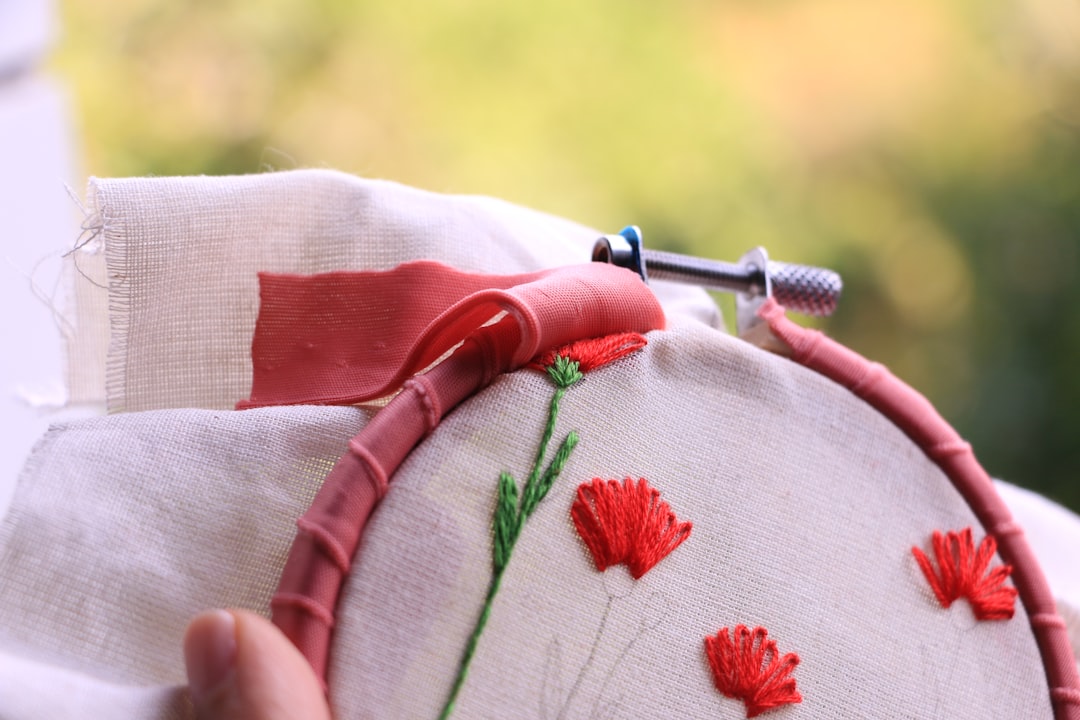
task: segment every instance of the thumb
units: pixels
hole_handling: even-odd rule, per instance
[[[198,615],[190,622],[183,644],[191,697],[198,717],[202,720],[330,720],[330,712],[320,683],[308,663],[287,638],[265,618],[243,610],[215,610]]]

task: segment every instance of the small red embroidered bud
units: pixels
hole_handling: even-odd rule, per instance
[[[540,370],[547,370],[550,375],[560,359],[562,364],[574,364],[574,369],[583,373],[610,363],[644,347],[647,343],[646,337],[638,333],[631,332],[581,340],[548,351],[532,362],[529,367]],[[573,381],[580,379],[580,374]]]
[[[769,710],[787,704],[801,703],[802,697],[791,674],[800,661],[799,656],[791,652],[780,657],[775,641],[769,640],[767,631],[759,626],[750,631],[745,625],[737,625],[730,634],[726,626],[715,637],[705,637],[705,650],[716,688],[727,697],[741,700],[745,706],[748,719]]]
[[[643,477],[636,483],[629,477],[621,481],[596,478],[579,486],[576,499],[571,508],[571,514],[575,527],[591,553],[598,570],[605,571],[607,567],[621,563],[627,565],[633,577],[637,580],[689,537],[693,523],[679,521],[667,502],[660,499],[660,492],[650,486]]]
[[[1010,565],[1000,565],[988,570],[989,563],[996,551],[996,542],[992,536],[986,536],[975,551],[972,530],[970,526],[959,532],[950,531],[945,535],[935,530],[932,537],[933,552],[938,568],[937,573],[926,554],[916,546],[912,548],[913,555],[942,607],[947,608],[958,598],[966,598],[978,620],[1000,620],[1013,618],[1017,589],[1003,584],[1013,570]]]

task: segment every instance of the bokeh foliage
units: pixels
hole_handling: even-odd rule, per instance
[[[492,194],[610,230],[639,223],[652,245],[733,260],[752,245],[765,245],[773,258],[831,266],[843,272],[847,288],[840,312],[825,327],[841,341],[886,365],[926,394],[972,443],[988,470],[1080,508],[1078,423],[1070,408],[1080,400],[1080,287],[1076,284],[1080,234],[1080,6],[1072,0],[699,0],[506,3],[486,0],[352,2],[348,0],[65,0],[65,35],[56,65],[74,89],[89,175],[246,173],[298,166],[327,166],[448,192]]]

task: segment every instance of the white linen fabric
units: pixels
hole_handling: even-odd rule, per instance
[[[186,693],[154,686],[180,686],[186,681],[179,645],[188,619],[209,606],[244,607],[268,614],[269,600],[295,531],[295,519],[304,510],[346,443],[363,425],[371,412],[353,408],[295,407],[240,412],[191,410],[116,415],[55,426],[38,444],[23,473],[11,509],[0,528],[0,717],[10,720],[21,718],[186,716]],[[84,703],[104,708],[118,702],[114,711],[86,715]],[[70,687],[75,695],[55,694],[55,687]]]
[[[108,291],[96,292],[96,321],[112,324],[107,366],[107,402],[110,412],[186,407],[231,409],[251,388],[250,344],[258,307],[258,271],[309,273],[354,269],[387,269],[410,259],[434,259],[465,271],[511,274],[589,260],[593,242],[602,233],[571,222],[491,198],[442,195],[324,170],[309,170],[227,178],[187,178],[91,180],[88,192],[88,225],[105,246]],[[655,289],[670,311],[690,314],[716,327],[721,323],[717,312],[704,290],[657,282]],[[75,345],[74,386],[87,387],[77,374],[96,371],[93,349]],[[92,340],[95,314],[83,310],[78,318]],[[84,301],[93,293],[90,281],[77,274]],[[99,249],[95,241],[84,248],[88,254]]]
[[[866,717],[1050,717],[1048,693],[1039,656],[1022,606],[1011,621],[976,623],[963,601],[944,611],[933,597],[909,552],[935,531],[979,525],[944,475],[892,424],[832,382],[697,323],[678,319],[670,331],[652,333],[645,351],[592,372],[565,396],[556,435],[575,429],[582,439],[559,481],[523,531],[458,705],[457,717],[743,717],[742,705],[714,691],[703,652],[703,637],[739,623],[765,626],[782,651],[800,653],[797,680],[805,702],[774,711],[774,717],[841,718]],[[135,413],[74,423],[50,432],[34,454],[0,538],[0,653],[20,688],[48,673],[79,685],[90,702],[130,709],[132,717],[185,716],[179,639],[186,620],[203,607],[239,605],[265,611],[298,515],[343,444],[363,423],[362,411],[346,408],[276,408],[245,412],[182,410]],[[499,471],[523,477],[530,466],[553,388],[544,374],[522,371],[504,378],[457,410],[408,458],[372,519],[342,599],[331,659],[330,690],[337,718],[433,717],[444,700],[491,573],[491,525]],[[633,582],[620,566],[598,573],[569,520],[576,485],[594,478],[645,477],[694,529],[689,539],[640,580]],[[22,716],[0,698],[0,717]]]
[[[565,395],[556,435],[575,429],[582,439],[559,481],[523,530],[457,707],[460,717],[648,717],[745,718],[743,706],[715,691],[704,656],[704,637],[739,623],[765,626],[781,652],[798,652],[802,661],[795,673],[804,702],[770,712],[775,718],[1044,718],[1052,716],[1041,660],[1022,607],[1008,622],[976,622],[964,601],[942,610],[910,554],[913,544],[927,549],[932,531],[974,527],[977,539],[986,534],[948,479],[889,421],[836,385],[810,371],[695,323],[678,323],[668,332],[651,333],[644,352],[592,373]],[[335,706],[339,717],[435,717],[444,699],[490,577],[491,529],[498,474],[505,469],[522,479],[530,466],[553,387],[543,375],[523,372],[504,377],[456,412],[405,462],[368,529],[361,554],[345,589],[331,659]],[[634,582],[621,566],[599,573],[570,522],[570,509],[578,484],[597,478],[645,477],[694,529],[689,539],[641,579]]]
[[[912,545],[927,548],[931,533],[973,526],[977,540],[986,534],[946,477],[890,422],[839,386],[785,359],[772,356],[717,330],[718,314],[702,291],[658,286],[671,328],[650,334],[645,350],[594,371],[566,394],[555,435],[577,430],[582,439],[558,482],[522,531],[454,717],[746,717],[742,705],[712,688],[703,639],[737,623],[765,626],[782,651],[801,655],[795,676],[805,701],[769,712],[772,718],[1051,717],[1046,680],[1022,605],[1011,621],[977,623],[964,601],[942,610],[911,557]],[[0,532],[0,715],[9,720],[45,717],[188,718],[179,636],[191,615],[209,607],[242,606],[265,612],[300,515],[332,463],[374,410],[318,407],[227,410],[250,390],[249,346],[257,305],[255,273],[389,267],[408,258],[429,257],[469,270],[507,273],[582,260],[597,231],[489,199],[447,197],[325,171],[302,171],[244,178],[148,179],[92,182],[90,204],[107,262],[108,291],[83,290],[110,314],[109,407],[132,412],[57,426],[37,445]],[[445,698],[491,573],[491,527],[499,473],[528,474],[554,387],[540,372],[507,374],[456,410],[407,459],[371,520],[343,593],[331,656],[330,695],[337,718],[433,717]],[[570,505],[579,482],[644,476],[694,529],[689,539],[637,582],[619,566],[599,574],[570,522]]]

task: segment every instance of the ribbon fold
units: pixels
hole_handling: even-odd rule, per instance
[[[620,332],[644,332],[665,327],[664,314],[655,296],[634,272],[602,263],[589,263],[518,275],[491,275],[463,272],[433,261],[413,261],[386,271],[343,271],[314,275],[260,273],[260,308],[252,344],[253,379],[251,397],[236,404],[239,409],[276,405],[311,404],[352,404],[390,396],[409,378],[425,369],[498,314],[504,311],[514,319],[521,337],[511,367],[521,367],[543,350],[577,340]]]

